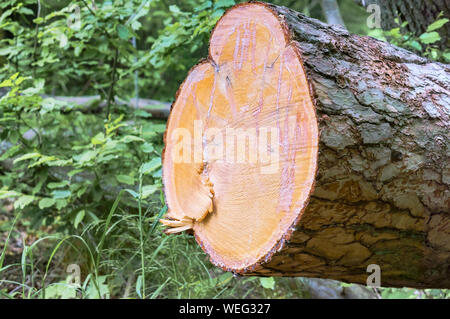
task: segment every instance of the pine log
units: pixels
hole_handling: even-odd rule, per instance
[[[320,277],[365,284],[368,276],[367,268],[371,263],[381,266],[381,286],[396,286],[450,288],[450,69],[448,65],[433,62],[376,39],[351,34],[341,27],[328,25],[286,8],[257,2],[234,5],[218,22],[211,36],[209,57],[191,70],[178,92],[167,125],[163,163],[164,190],[169,210],[162,223],[167,226],[167,234],[190,230],[215,266],[243,275]],[[266,170],[268,163],[259,148],[257,161],[237,161],[238,153],[229,153],[228,148],[239,143],[226,138],[227,129],[246,130],[244,151],[248,158],[252,154],[251,129],[256,130],[258,143],[265,138],[268,127],[275,129],[267,146],[268,155],[279,154],[277,170]]]

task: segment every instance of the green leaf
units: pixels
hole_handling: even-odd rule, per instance
[[[151,236],[159,223],[159,221],[164,215],[167,212],[168,208],[166,205],[162,207],[157,217],[153,223],[147,236]]]
[[[142,199],[144,199],[146,198],[150,195],[154,193],[158,190],[158,187],[155,185],[146,185],[142,187]]]
[[[444,25],[450,20],[446,18],[441,19],[437,20],[428,26],[426,32],[430,32],[436,30],[440,28]]]
[[[0,83],[0,88],[5,87],[11,87],[13,86],[13,82],[9,79],[5,80]]]
[[[79,224],[81,223],[84,218],[85,214],[85,210],[80,210],[76,215],[74,221],[74,226],[77,230]]]
[[[390,30],[389,31],[388,33],[389,35],[390,36],[394,38],[397,39],[401,37],[400,28],[394,28]]]
[[[119,24],[117,27],[117,31],[120,39],[124,40],[128,40],[131,36],[131,35],[127,27],[123,25]]]
[[[220,276],[216,277],[216,287],[223,287],[229,283],[233,278],[233,277],[232,273],[228,272],[221,274]]]
[[[64,199],[56,199],[56,207],[59,211],[60,210],[68,205],[68,202]]]
[[[64,187],[65,186],[69,185],[69,181],[65,180],[64,181],[56,183],[57,182],[49,183],[48,182],[47,187],[51,189],[60,188]]]
[[[51,193],[54,199],[62,199],[67,198],[71,195],[71,191],[67,190],[56,190]]]
[[[101,132],[99,133],[91,139],[91,143],[95,145],[102,144],[104,144],[106,140],[105,136],[103,132]]]
[[[76,57],[80,56],[81,53],[84,48],[84,46],[80,44],[81,45],[76,45],[74,49],[74,54]]]
[[[144,111],[146,110],[139,109],[134,112],[136,116],[144,118],[148,118],[152,117],[151,113]]]
[[[140,146],[141,151],[145,153],[150,153],[154,151],[154,149],[153,145],[148,143],[145,143]]]
[[[14,164],[18,162],[34,158],[39,157],[42,155],[36,152],[32,152],[34,153],[29,153],[25,154],[18,158],[14,160]]]
[[[76,170],[72,170],[67,173],[68,176],[71,177],[79,173],[84,171],[84,169],[74,169]]]
[[[63,48],[68,44],[68,40],[67,36],[63,33],[60,34],[60,40],[59,38],[60,42],[59,47],[62,48]]]
[[[95,225],[101,222],[101,221],[93,212],[89,211],[87,211],[87,216],[88,214],[90,221],[91,219],[90,223],[92,224],[96,224]]]
[[[106,282],[108,276],[100,276],[99,275],[98,280],[93,277],[91,277],[89,284],[89,285],[86,290],[86,295],[88,299],[109,299],[110,294],[108,285]]]
[[[450,52],[445,52],[443,55],[444,58],[448,61],[450,61]]]
[[[383,299],[415,299],[416,295],[414,294],[415,290],[414,289],[404,288],[396,288],[398,289],[390,288],[383,289],[383,290],[381,294]]]
[[[211,1],[206,1],[204,2],[200,5],[195,8],[194,11],[198,12],[200,11],[204,11],[202,10],[208,9],[212,7],[212,5]]]
[[[57,158],[53,156],[49,156],[41,155],[38,161],[35,162],[29,165],[28,168],[33,168],[31,167],[39,166],[43,164],[47,164],[48,165],[52,162],[57,160]],[[59,165],[57,166],[61,166],[63,165]]]
[[[44,288],[45,290],[45,294],[46,298],[53,299],[73,299],[77,297],[77,292],[76,287],[70,286],[63,282],[59,282],[61,283],[54,283]]]
[[[428,33],[424,33],[419,37],[422,43],[427,44],[435,43],[441,39],[439,34],[436,32],[426,32]]]
[[[21,8],[17,11],[20,13],[27,15],[34,15],[33,9],[32,11],[31,9],[24,7],[19,7]]]
[[[139,21],[135,20],[131,23],[131,28],[135,31],[139,29],[142,25]]]
[[[20,195],[22,194],[15,191],[4,190],[0,190],[0,199],[16,197],[22,196]]]
[[[154,171],[160,167],[161,165],[161,158],[157,157],[159,158],[154,158],[149,162],[143,164],[140,169],[140,173],[146,175],[144,174],[148,174]]]
[[[81,164],[84,164],[96,158],[97,154],[97,152],[93,150],[90,150],[78,155],[73,156],[73,159]]]
[[[20,197],[14,202],[14,208],[17,209],[22,209],[26,207],[28,205],[35,200],[35,196],[25,195]]]
[[[116,179],[121,183],[123,183],[129,185],[134,185],[134,177],[126,175],[116,175]]]
[[[136,292],[138,296],[142,299],[141,291],[142,283],[142,275],[139,275],[136,282]]]
[[[159,169],[150,175],[152,175],[152,177],[157,178],[161,178],[162,176],[162,170],[161,168]]]
[[[123,137],[121,141],[125,143],[133,142],[136,141],[141,142],[145,142],[145,140],[139,137],[132,135],[127,135]]]
[[[179,9],[177,5],[170,5],[169,8],[170,12],[171,12],[176,15],[180,14],[182,13],[180,9]]]
[[[21,147],[21,145],[15,145],[8,149],[5,153],[0,156],[0,161],[4,161],[4,160],[9,158],[13,156],[18,152],[20,151]]]
[[[47,180],[48,176],[46,171],[40,171],[37,175],[38,181],[34,187],[33,187],[32,191],[32,195],[34,195],[39,192],[41,191],[42,187],[46,180]]]
[[[139,198],[139,194],[133,190],[129,189],[125,189],[126,193],[127,192],[136,199]]]
[[[411,47],[419,51],[422,51],[422,47],[418,41],[413,40],[413,41],[408,42],[407,44]]]
[[[44,198],[39,201],[39,207],[40,209],[44,209],[53,206],[55,203],[55,199],[53,198]]]
[[[84,185],[76,192],[76,196],[79,198],[87,191],[88,187],[88,185]]]
[[[215,9],[220,8],[224,8],[229,7],[235,5],[235,1],[233,0],[217,0],[214,6]]]
[[[275,287],[275,281],[273,277],[261,277],[260,279],[259,277],[261,285],[264,287],[264,288],[273,290]]]

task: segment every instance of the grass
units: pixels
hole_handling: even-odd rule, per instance
[[[158,220],[166,212],[166,207],[161,207],[154,202],[143,208],[141,199],[137,197],[138,205],[137,212],[121,209],[119,204],[125,192],[121,190],[105,219],[95,224],[85,225],[79,235],[58,233],[41,237],[29,245],[24,243],[20,259],[3,267],[10,239],[18,229],[17,224],[20,215],[16,216],[7,234],[7,238],[3,247],[0,262],[0,287],[1,295],[6,298],[49,298],[70,296],[84,298],[198,298],[239,297],[238,290],[246,290],[249,295],[257,285],[250,285],[257,278],[233,278],[231,274],[224,273],[211,266],[206,257],[190,235],[164,236],[159,226]],[[75,287],[66,281],[66,267],[73,264],[78,265],[81,270],[81,286]],[[7,279],[14,273],[20,274],[21,281]],[[4,289],[5,284],[13,285],[14,289]]]
[[[43,232],[39,238],[28,244],[22,239],[22,251],[13,262],[6,263],[7,252],[12,238],[17,239],[17,234],[22,227],[27,227],[25,220],[18,214],[12,219],[0,257],[0,298],[21,298],[25,299],[44,298],[140,298],[144,299],[161,298],[310,298],[310,279],[302,278],[273,278],[268,281],[257,277],[240,277],[224,272],[210,264],[204,253],[199,247],[192,236],[184,234],[167,236],[161,231],[158,221],[167,209],[157,198],[150,202],[145,202],[140,199],[141,195],[134,199],[139,203],[137,209],[133,210],[120,203],[127,191],[123,190],[118,195],[104,220],[85,225],[79,234],[67,234],[56,232],[50,235]],[[383,288],[379,292],[383,298],[448,298],[450,294],[444,290],[424,290]],[[68,269],[79,269],[79,280],[67,272]]]

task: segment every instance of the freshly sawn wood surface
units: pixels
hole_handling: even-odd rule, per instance
[[[163,183],[169,211],[162,222],[169,227],[166,232],[191,231],[214,264],[226,270],[245,275],[321,277],[366,284],[368,264],[378,264],[381,269],[382,286],[450,287],[450,145],[449,141],[450,113],[450,70],[448,65],[434,63],[384,42],[351,34],[338,26],[330,26],[283,7],[254,2],[236,5],[220,19],[211,36],[209,57],[193,68],[180,88],[169,118],[165,139],[166,146],[163,161]],[[239,137],[244,141],[244,156],[230,147],[238,145]],[[228,139],[229,131],[238,132],[236,139]],[[251,148],[266,139],[266,147]]]

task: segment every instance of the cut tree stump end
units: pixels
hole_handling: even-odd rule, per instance
[[[192,229],[198,242],[208,254],[214,264],[230,271],[241,273],[254,269],[260,262],[267,262],[289,237],[300,218],[312,191],[317,168],[318,128],[314,105],[299,49],[291,38],[283,19],[263,3],[243,3],[232,8],[220,19],[212,33],[209,51],[211,56],[193,68],[180,88],[169,119],[165,139],[166,145],[163,162],[163,178],[169,211],[162,223],[170,228],[165,231],[171,233]],[[236,156],[226,157],[230,151],[226,151],[235,141],[224,141],[230,128],[236,131],[236,139],[256,137],[253,146],[269,139],[267,131],[275,132],[278,138],[276,143],[266,145],[279,156],[273,156],[272,161],[264,161],[264,147],[252,150],[249,141],[242,150],[231,151]],[[190,137],[189,150],[183,150],[189,159],[182,161],[173,158],[180,155],[179,137]],[[218,135],[222,135],[222,154],[210,154]],[[199,136],[194,123],[201,127]],[[245,153],[240,163],[238,157]],[[195,145],[195,138],[202,141]]]

